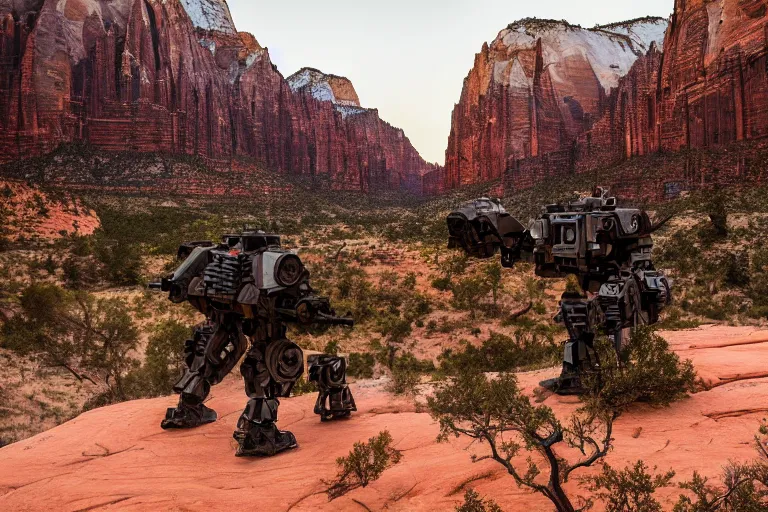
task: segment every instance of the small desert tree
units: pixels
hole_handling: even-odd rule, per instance
[[[605,463],[602,473],[596,476],[584,479],[589,489],[597,499],[604,503],[604,512],[662,512],[662,505],[656,500],[654,495],[657,489],[669,486],[675,472],[671,471],[661,474],[650,474],[649,469],[643,461],[638,461],[632,466],[627,467],[622,470],[617,470]]]
[[[367,443],[356,442],[348,456],[338,458],[336,462],[339,468],[338,474],[334,480],[322,482],[328,486],[326,492],[330,500],[338,498],[359,487],[366,487],[372,482],[380,478],[384,471],[401,460],[402,453],[392,447],[393,439],[389,431],[383,431],[377,436],[370,438]]]
[[[490,455],[481,458],[489,458],[501,464],[521,487],[526,487],[547,497],[555,506],[558,512],[574,512],[575,508],[563,487],[573,472],[593,464],[604,457],[611,448],[613,416],[579,413],[572,417],[568,426],[562,425],[551,409],[545,405],[534,406],[518,385],[516,377],[512,374],[504,373],[495,378],[489,378],[481,372],[468,368],[455,377],[442,383],[428,402],[431,414],[440,424],[440,440],[445,440],[450,436],[465,436],[489,445]],[[584,456],[577,461],[569,462],[558,453],[558,446],[574,448]],[[525,452],[538,454],[541,463],[529,456],[526,463],[521,463],[518,458]]]

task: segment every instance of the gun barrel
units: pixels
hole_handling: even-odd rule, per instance
[[[151,290],[157,290],[162,291],[163,287],[162,282],[151,282],[153,283],[149,283],[148,288]]]
[[[354,321],[352,318],[344,317],[339,317],[327,314],[322,312],[318,312],[315,317],[315,322],[331,325],[339,325],[343,326],[354,327]]]

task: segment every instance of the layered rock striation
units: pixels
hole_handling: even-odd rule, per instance
[[[108,151],[164,152],[199,156],[218,164],[242,157],[252,158],[263,166],[337,188],[367,191],[376,186],[396,187],[421,192],[423,174],[435,167],[423,161],[402,131],[381,120],[376,110],[361,109],[352,84],[330,77],[334,99],[315,96],[311,88],[290,86],[272,63],[268,53],[251,34],[237,32],[225,0],[0,0],[0,160],[10,160],[45,153],[63,142],[82,141]]]
[[[560,21],[527,19],[511,24],[500,32],[491,45],[485,43],[465,81],[460,101],[454,108],[451,132],[446,153],[446,188],[500,178],[512,162],[522,158],[533,157],[567,148],[578,136],[591,128],[608,110],[610,92],[630,70],[635,62],[651,49],[662,44],[667,22],[661,19],[649,18],[624,24],[586,29]]]
[[[447,152],[444,182],[447,188],[504,177],[508,187],[524,188],[552,176],[589,171],[626,161],[633,157],[691,150],[685,165],[662,170],[662,181],[673,189],[725,179],[732,182],[761,173],[759,161],[749,156],[764,150],[763,138],[768,134],[768,81],[766,74],[768,39],[768,2],[757,0],[677,0],[670,21],[650,18],[585,30],[562,22],[524,20],[506,28],[490,46],[484,46],[467,78],[459,104],[455,108]]]

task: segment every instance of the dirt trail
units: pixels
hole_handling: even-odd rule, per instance
[[[292,429],[301,444],[300,449],[271,459],[245,460],[235,458],[231,434],[245,400],[240,383],[233,377],[214,389],[210,405],[218,411],[222,420],[194,431],[163,432],[158,425],[166,407],[173,404],[174,398],[137,401],[92,411],[52,430],[0,450],[0,510],[267,510],[271,511],[364,510],[450,511],[461,500],[464,488],[470,486],[496,500],[505,510],[552,511],[546,500],[522,490],[492,461],[470,464],[470,453],[484,453],[484,446],[470,446],[463,440],[435,444],[437,429],[430,417],[408,402],[390,397],[377,382],[362,382],[352,386],[360,411],[349,421],[323,425],[311,412],[314,395],[284,400],[280,409],[280,425]],[[662,411],[640,406],[621,418],[615,428],[615,448],[607,460],[618,466],[641,459],[661,470],[676,469],[679,479],[688,479],[694,470],[715,478],[728,460],[748,460],[755,456],[751,441],[760,419],[768,413],[768,379],[729,381]],[[768,338],[768,332],[745,328],[711,327],[665,334],[679,354],[693,360],[701,376],[712,381],[760,372],[768,366],[768,343],[722,345],[735,340]],[[329,504],[323,493],[321,479],[335,475],[335,458],[347,453],[355,441],[370,437],[387,428],[404,454],[403,461],[371,485]],[[575,399],[552,396],[545,401],[562,417],[578,406]],[[529,391],[542,379],[556,374],[555,370],[521,374],[521,382]],[[673,489],[663,493],[667,510],[680,492]]]

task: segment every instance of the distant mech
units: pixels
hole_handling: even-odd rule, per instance
[[[670,284],[665,276],[654,268],[651,258],[653,243],[651,234],[667,221],[654,225],[645,211],[618,207],[616,198],[610,197],[598,186],[593,195],[568,204],[546,206],[539,217],[533,220],[527,229],[506,211],[499,201],[483,198],[470,202],[448,216],[449,248],[463,248],[471,257],[489,258],[500,252],[502,265],[510,269],[518,260],[533,262],[537,277],[556,278],[574,274],[578,279],[583,292],[564,292],[556,320],[565,324],[569,335],[565,348],[562,374],[558,379],[542,382],[543,386],[562,394],[577,394],[582,392],[581,375],[599,368],[593,343],[597,333],[602,330],[612,338],[616,350],[620,351],[625,341],[625,331],[640,325],[650,325],[658,322],[660,312],[671,300]]]
[[[286,338],[286,322],[353,326],[353,319],[336,316],[327,298],[316,295],[309,283],[309,273],[297,255],[282,249],[280,237],[257,230],[223,236],[221,245],[210,242],[192,242],[181,246],[177,255],[182,262],[175,273],[150,286],[169,293],[169,299],[175,303],[189,302],[206,317],[206,321],[195,328],[193,338],[186,342],[185,353],[186,372],[173,388],[180,396],[178,406],[169,410],[161,425],[164,429],[193,428],[217,420],[217,413],[203,404],[212,386],[220,383],[245,353],[245,359],[240,368],[249,400],[238,422],[234,437],[238,442],[237,456],[270,456],[298,446],[293,433],[277,429],[279,398],[289,397],[294,384],[305,373],[302,348]],[[354,410],[354,402],[345,381],[346,365],[336,365],[326,372],[332,414],[343,414],[335,404],[340,403],[347,415]],[[339,401],[335,399],[337,389],[342,389]]]

